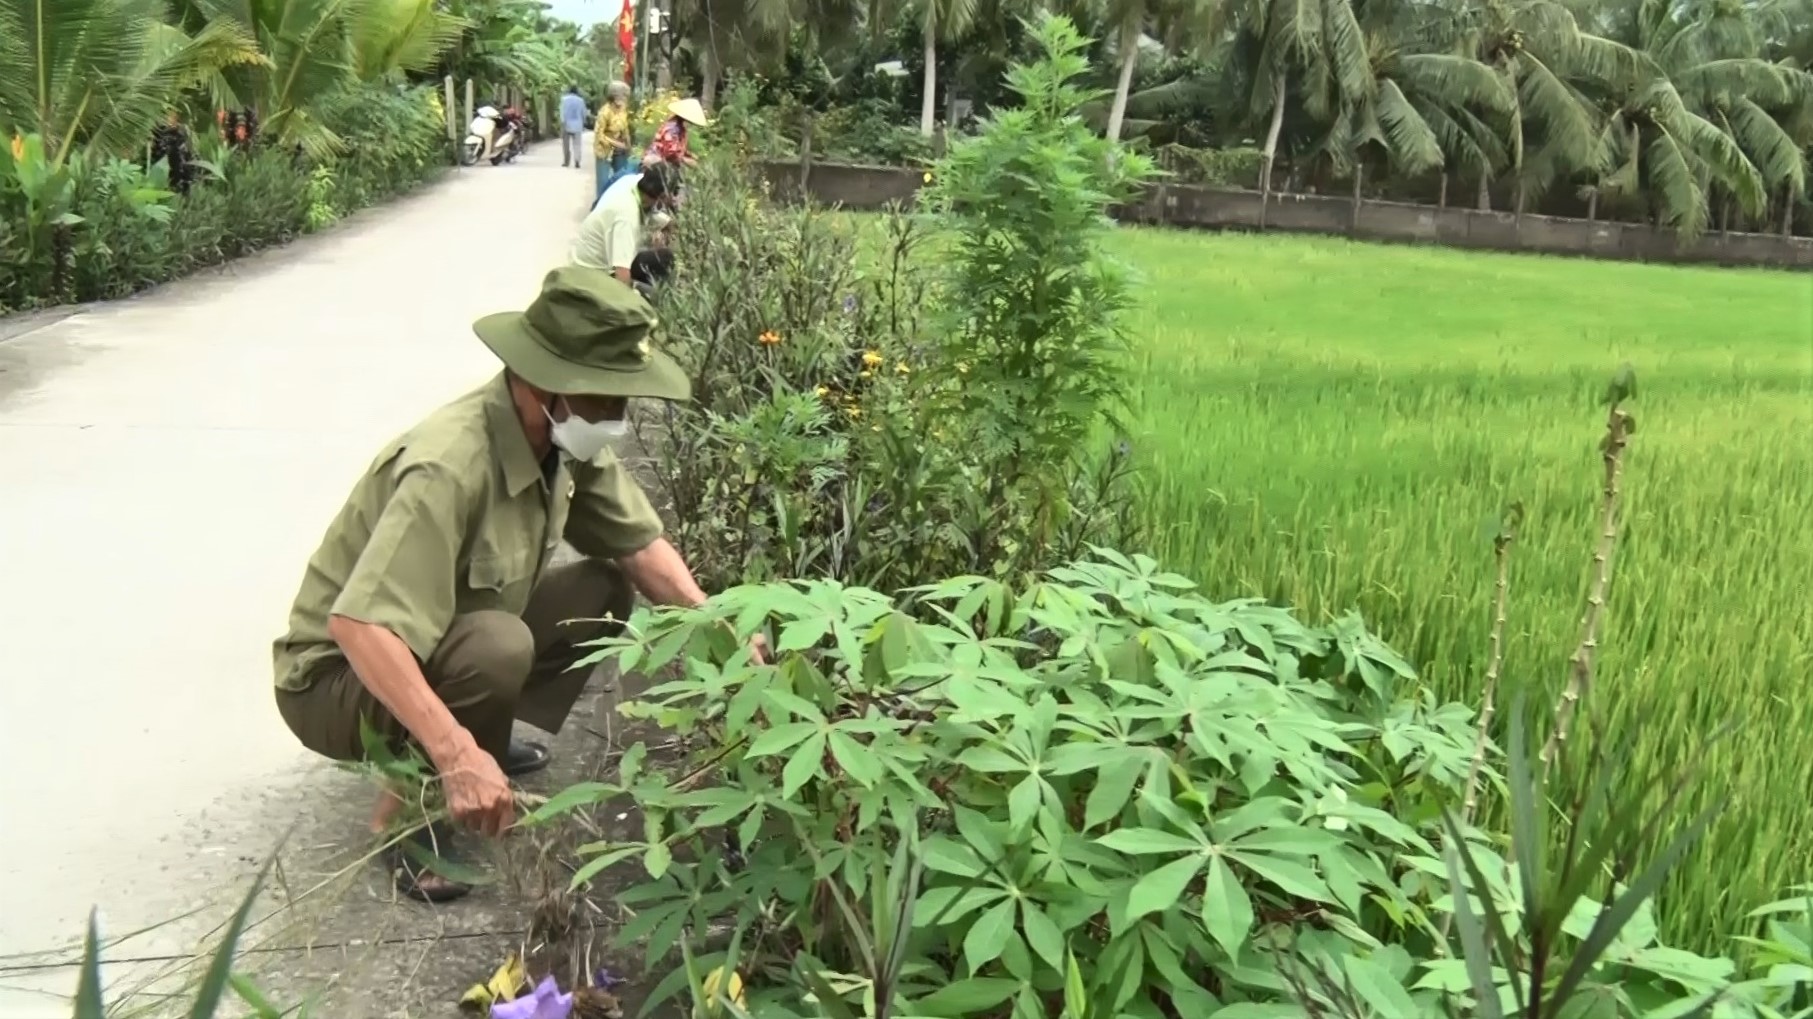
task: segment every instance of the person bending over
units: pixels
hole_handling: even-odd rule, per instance
[[[588,678],[571,667],[586,653],[580,644],[620,631],[638,593],[659,604],[698,605],[705,597],[644,492],[607,447],[624,430],[630,400],[689,400],[690,383],[682,368],[649,342],[655,312],[635,291],[600,270],[564,266],[547,275],[541,292],[525,311],[486,316],[473,329],[502,362],[502,372],[384,445],[362,474],[307,566],[285,634],[274,643],[275,697],[280,716],[304,747],[338,761],[363,759],[362,722],[397,749],[418,746],[437,774],[453,820],[492,836],[512,824],[515,804],[508,779],[546,766],[547,748],[512,738],[517,720],[557,734]],[[404,853],[390,853],[398,892],[427,902],[456,898],[469,888],[423,870]],[[371,817],[374,831],[386,829],[403,804],[387,791]],[[445,834],[431,826],[410,836],[445,854]],[[584,558],[567,565],[550,565],[562,538]]]

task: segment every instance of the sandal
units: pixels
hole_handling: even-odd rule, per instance
[[[546,768],[551,760],[551,752],[542,744],[519,740],[512,738],[505,753],[499,764],[505,775],[511,777],[520,777]]]
[[[463,897],[472,892],[472,886],[452,879],[435,871],[433,863],[451,849],[450,833],[443,825],[429,824],[408,832],[387,848],[384,857],[391,870],[395,889],[403,897],[430,904],[446,903]]]

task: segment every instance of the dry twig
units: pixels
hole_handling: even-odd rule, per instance
[[[1608,397],[1606,435],[1601,448],[1604,471],[1599,535],[1593,558],[1593,575],[1581,626],[1582,635],[1569,664],[1569,681],[1556,707],[1552,732],[1539,757],[1544,775],[1564,751],[1580,703],[1589,692],[1611,570],[1611,559],[1618,534],[1618,516],[1623,457],[1635,425],[1633,417],[1623,409],[1622,402],[1634,393],[1634,380],[1627,365],[1613,382]]]
[[[1507,621],[1509,554],[1522,522],[1523,508],[1521,503],[1513,503],[1505,512],[1493,541],[1496,570],[1493,615],[1489,638],[1489,652],[1475,745],[1464,790],[1462,824],[1471,823],[1477,813],[1480,778],[1490,742],[1490,728],[1495,716],[1496,691],[1502,671],[1504,634]]]

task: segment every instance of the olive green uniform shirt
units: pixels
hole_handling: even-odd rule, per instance
[[[593,463],[569,464],[563,456],[539,463],[524,434],[503,374],[496,379],[443,408],[385,447],[367,469],[312,557],[290,615],[289,632],[274,645],[276,686],[290,690],[307,689],[324,661],[339,661],[342,654],[326,629],[331,614],[385,627],[405,642],[419,661],[429,659],[456,616],[485,609],[522,615],[531,592],[563,536],[581,555],[610,560],[641,551],[663,534],[660,517],[624,466],[608,450]]]

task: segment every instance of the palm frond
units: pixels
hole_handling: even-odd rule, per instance
[[[1767,195],[1762,175],[1733,137],[1725,133],[1718,125],[1695,113],[1688,112],[1671,120],[1665,127],[1668,132],[1683,139],[1683,147],[1705,166],[1710,175],[1731,191],[1744,211],[1752,215],[1760,215],[1767,209]]]
[[[1391,162],[1402,174],[1413,175],[1442,167],[1444,161],[1443,150],[1435,132],[1394,81],[1388,79],[1379,83],[1378,94],[1373,104]]]
[[[455,45],[470,24],[468,20],[438,11],[433,0],[361,0],[345,13],[353,73],[364,82],[400,78],[404,72],[424,73],[434,69],[443,54]]]
[[[1704,232],[1708,217],[1705,196],[1688,154],[1673,135],[1663,131],[1655,134],[1643,153],[1648,171],[1648,191],[1662,225],[1673,227],[1685,238],[1693,238]]]
[[[1728,105],[1740,98],[1748,98],[1766,105],[1787,105],[1805,97],[1802,72],[1753,57],[1712,60],[1676,69],[1669,77],[1676,90],[1695,107],[1701,109]]]
[[[1445,105],[1457,107],[1471,105],[1506,115],[1515,108],[1514,98],[1503,76],[1490,67],[1470,57],[1449,54],[1427,53],[1408,55],[1398,58],[1394,74],[1417,92]]]
[[[1759,173],[1765,186],[1771,191],[1785,184],[1794,196],[1806,193],[1807,162],[1804,150],[1775,118],[1752,100],[1743,99],[1734,104],[1727,113],[1727,122],[1730,132]]]
[[[1554,162],[1584,169],[1603,166],[1603,147],[1594,109],[1577,90],[1569,86],[1554,70],[1530,53],[1518,57],[1518,106],[1521,117],[1540,126],[1542,138],[1541,147],[1550,151]]]
[[[1350,102],[1363,101],[1371,97],[1375,87],[1371,58],[1365,34],[1361,28],[1351,0],[1321,0],[1322,16],[1322,35],[1320,51],[1323,59],[1329,66],[1343,99]]]

